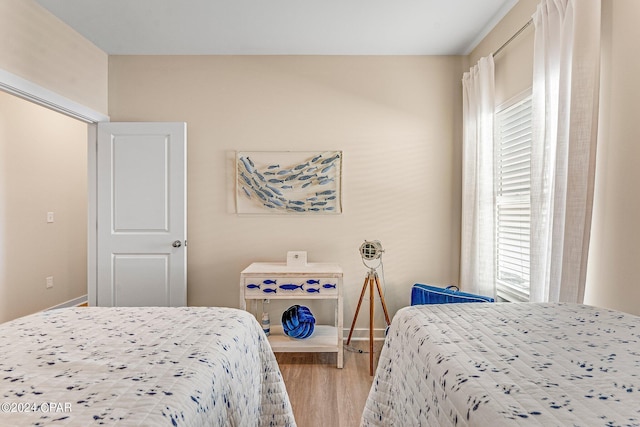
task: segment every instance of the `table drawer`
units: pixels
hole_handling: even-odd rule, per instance
[[[338,278],[330,277],[252,277],[250,278],[244,278],[244,290],[246,298],[254,297],[265,298],[276,298],[290,296],[338,296]]]

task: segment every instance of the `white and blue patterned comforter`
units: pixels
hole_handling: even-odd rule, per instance
[[[425,305],[405,308],[397,312],[386,339],[361,422],[365,426],[578,426],[640,426],[640,317],[609,310],[582,305],[546,304],[475,304]]]
[[[186,308],[80,308],[53,310],[25,317],[0,325],[0,426],[92,426],[117,424],[128,426],[296,426],[289,399],[274,355],[257,321],[248,312],[227,308],[190,307]]]

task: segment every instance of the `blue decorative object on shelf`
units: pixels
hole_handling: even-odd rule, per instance
[[[282,325],[285,334],[290,337],[300,339],[308,338],[314,332],[315,318],[307,306],[295,305],[288,308],[282,315]]]

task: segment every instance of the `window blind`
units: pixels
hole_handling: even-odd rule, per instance
[[[530,194],[531,170],[531,95],[497,112],[495,117],[496,147],[496,227],[496,264],[497,294],[499,298],[509,301],[529,301],[530,267],[530,219],[531,215]]]

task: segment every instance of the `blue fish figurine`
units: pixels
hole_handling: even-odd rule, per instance
[[[241,172],[241,176],[244,180],[249,186],[252,186],[253,184],[249,178],[243,173],[245,172]]]
[[[293,174],[285,178],[285,181],[291,181],[299,177],[302,173],[303,172],[301,172],[297,174]]]
[[[276,284],[277,282],[277,280],[267,279],[268,280],[263,280],[263,284],[271,285],[272,284]]]
[[[276,188],[272,186],[268,185],[265,186],[276,194],[278,195],[282,195],[282,192]]]
[[[339,158],[339,154],[337,154],[332,157],[324,160],[320,163],[322,164],[326,164],[332,162],[337,159]]]
[[[331,164],[330,165],[326,167],[321,170],[321,173],[325,173],[329,171],[333,166],[334,168],[334,164],[333,163]]]
[[[248,284],[247,287],[249,289],[260,289],[260,285],[256,284]]]
[[[249,158],[241,157],[240,158],[240,159],[244,165],[245,169],[251,174],[254,172],[253,165],[250,159]]]
[[[319,280],[311,279],[306,281],[307,284],[320,284],[320,281]]]
[[[305,290],[309,293],[319,293],[320,291],[320,289],[314,288],[309,288]]]
[[[276,293],[277,291],[276,289],[268,288],[267,289],[263,289],[263,292],[266,293]]]
[[[280,289],[288,290],[303,289],[303,285],[289,284],[284,284],[279,286]]]
[[[328,289],[332,288],[336,288],[337,286],[336,284],[332,284],[328,283],[323,285],[323,288]]]

